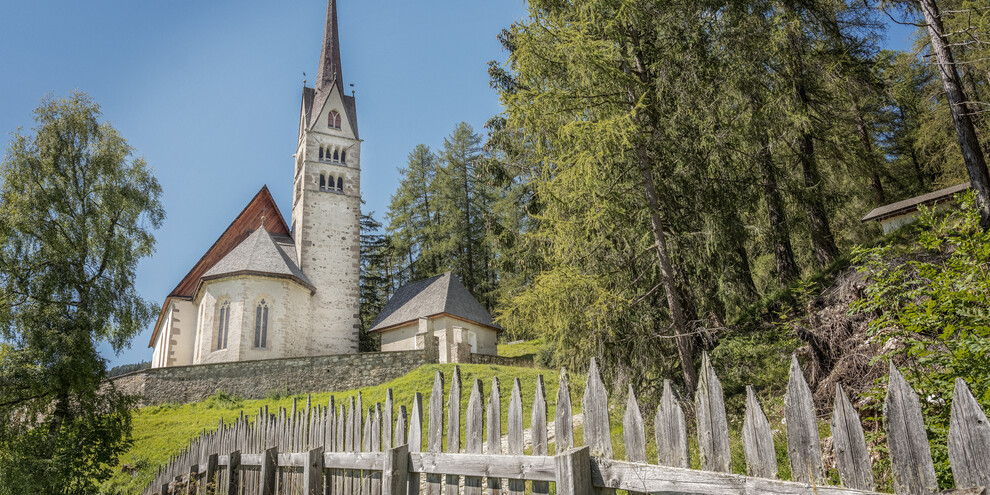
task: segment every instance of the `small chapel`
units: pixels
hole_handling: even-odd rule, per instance
[[[152,368],[224,362],[353,353],[358,351],[359,320],[360,144],[354,95],[344,95],[335,0],[328,0],[324,37],[314,87],[303,85],[293,175],[291,225],[287,225],[267,186],[262,187],[246,206],[164,300],[149,346],[153,349]]]

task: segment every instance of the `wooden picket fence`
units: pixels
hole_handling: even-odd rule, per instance
[[[636,397],[630,387],[622,424],[626,460],[613,459],[607,395],[595,360],[591,361],[583,399],[583,446],[575,446],[569,385],[562,371],[553,426],[557,455],[549,456],[547,404],[541,375],[533,397],[529,453],[524,452],[523,400],[518,379],[514,381],[508,407],[507,451],[503,451],[500,384],[496,376],[486,403],[480,379],[473,383],[464,417],[465,445],[461,446],[461,379],[456,367],[449,385],[438,371],[430,398],[425,445],[422,394],[416,393],[410,412],[403,405],[395,415],[391,389],[384,402],[364,411],[360,395],[339,406],[332,396],[326,406],[283,409],[272,415],[264,407],[252,422],[243,416],[191,441],[186,449],[161,468],[144,494],[255,494],[436,495],[525,494],[547,495],[553,482],[558,495],[610,494],[617,488],[632,493],[690,493],[710,495],[771,493],[777,495],[863,495],[875,492],[870,457],[858,415],[840,386],[836,390],[832,423],[833,447],[842,486],[829,486],[823,468],[821,444],[811,392],[794,356],[785,401],[786,438],[793,481],[779,481],[771,427],[751,387],[747,387],[747,405],[742,434],[748,477],[730,473],[729,435],[721,386],[708,358],[704,355],[695,402],[701,470],[689,469],[688,438],[684,415],[667,381],[654,421],[658,465],[648,464],[644,423]],[[891,366],[884,414],[895,492],[916,495],[937,492],[936,478],[918,397],[895,367]],[[990,424],[963,380],[956,381],[952,408],[948,449],[956,486],[976,495],[990,484]],[[441,451],[446,428],[446,451]]]

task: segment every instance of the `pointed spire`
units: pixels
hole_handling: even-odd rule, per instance
[[[315,85],[316,91],[329,91],[332,85],[336,85],[339,91],[343,91],[337,17],[336,0],[328,0],[325,30]]]

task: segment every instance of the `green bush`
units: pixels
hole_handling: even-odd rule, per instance
[[[915,225],[908,227],[915,236],[915,242],[907,245],[889,241],[876,247],[856,250],[855,261],[869,277],[870,282],[863,297],[854,304],[853,311],[865,312],[873,317],[868,333],[890,350],[883,356],[902,366],[904,375],[920,396],[940,486],[948,489],[953,485],[946,447],[954,379],[960,377],[967,381],[977,399],[986,409],[990,404],[990,366],[986,357],[990,354],[990,234],[979,229],[979,215],[972,193],[959,198],[959,208],[943,214],[932,208],[923,208]]]

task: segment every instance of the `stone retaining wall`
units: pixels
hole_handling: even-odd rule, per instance
[[[399,377],[425,364],[437,362],[436,356],[421,350],[408,351],[365,353],[235,362],[147,369],[115,377],[111,380],[124,392],[141,396],[143,405],[195,402],[221,391],[246,399],[264,398],[277,394],[292,394],[328,391],[339,391],[381,384]]]
[[[535,366],[533,356],[510,357],[482,354],[471,353],[471,364],[487,364],[503,366],[527,367],[534,368]]]

